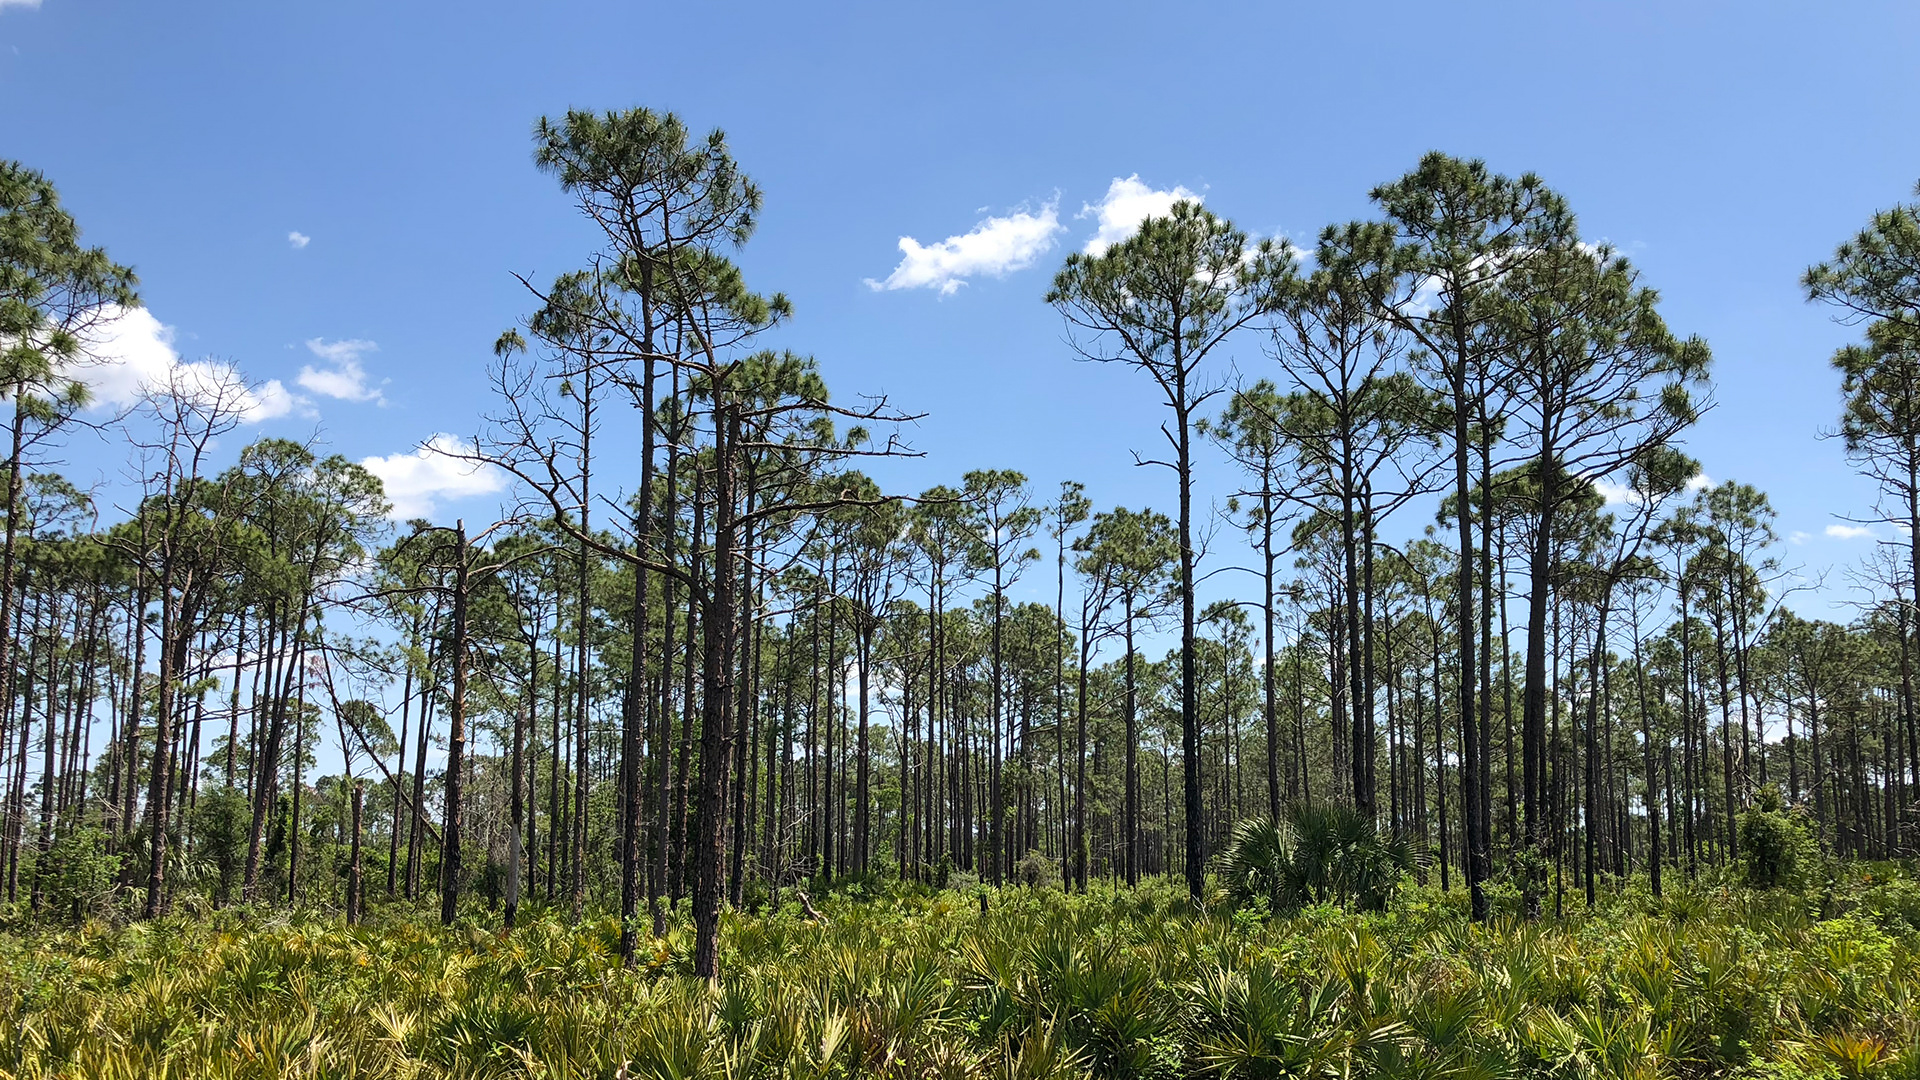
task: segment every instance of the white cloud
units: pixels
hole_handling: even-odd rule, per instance
[[[1276,247],[1287,253],[1303,267],[1311,266],[1317,259],[1315,246],[1304,248],[1295,243],[1291,237],[1282,232],[1275,234],[1272,238]]]
[[[412,452],[364,458],[361,464],[382,480],[386,496],[393,506],[389,516],[399,520],[433,516],[439,502],[501,492],[506,487],[504,475],[492,467],[464,459],[475,449],[452,434],[438,433]]]
[[[311,243],[311,237],[296,230],[288,232],[287,239],[291,248],[295,250],[303,249]],[[0,0],[1,4],[6,0]]]
[[[377,343],[367,340],[353,339],[328,343],[319,337],[304,342],[309,351],[331,366],[325,369],[303,366],[296,380],[301,387],[320,395],[341,400],[385,404],[383,393],[378,387],[369,386],[360,358],[363,353],[377,351]]]
[[[1594,482],[1594,490],[1603,497],[1605,506],[1636,505],[1640,502],[1640,495],[1628,485],[1602,479]]]
[[[1873,538],[1875,534],[1871,528],[1861,526],[1838,524],[1833,524],[1826,527],[1825,534],[1831,538],[1846,540]]]
[[[105,308],[101,319],[89,331],[83,344],[86,358],[70,371],[91,389],[94,409],[125,408],[136,403],[147,389],[170,385],[231,387],[239,372],[233,366],[213,361],[183,361],[174,347],[174,329],[162,323],[145,307],[127,309],[116,306]],[[240,409],[247,423],[284,417],[305,405],[305,401],[290,393],[278,379],[238,388]]]
[[[1795,530],[1789,534],[1788,539],[1790,543],[1796,545],[1803,545],[1810,538],[1810,534],[1804,531]]]
[[[1109,247],[1132,236],[1147,217],[1167,215],[1174,203],[1182,200],[1201,201],[1202,196],[1180,186],[1164,191],[1151,188],[1134,174],[1126,178],[1113,178],[1105,195],[1098,204],[1085,204],[1077,218],[1095,217],[1098,230],[1082,249],[1089,255],[1101,255]]]
[[[29,9],[36,9],[40,6],[41,0],[0,0],[0,10],[3,10],[11,6],[15,6]]]
[[[1055,235],[1065,229],[1058,220],[1057,199],[1046,202],[1036,214],[1023,209],[1003,217],[988,216],[967,233],[924,246],[912,237],[902,236],[897,244],[904,257],[884,281],[865,280],[875,291],[917,288],[935,288],[943,295],[950,295],[967,283],[967,278],[979,275],[999,276],[1027,267],[1052,248]]]
[[[1594,482],[1594,490],[1603,497],[1605,506],[1631,505],[1638,505],[1643,497],[1629,485],[1602,479]],[[1688,492],[1698,492],[1712,486],[1713,481],[1705,474],[1700,472],[1685,482],[1684,489]]]

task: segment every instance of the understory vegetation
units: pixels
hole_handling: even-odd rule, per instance
[[[1465,892],[1408,886],[1385,913],[1358,913],[1325,903],[1288,915],[1219,903],[1197,910],[1174,878],[1072,893],[1050,888],[939,890],[867,880],[811,900],[816,920],[792,890],[755,912],[729,912],[722,927],[721,979],[694,978],[691,927],[683,918],[643,945],[640,965],[622,968],[617,925],[609,918],[568,925],[560,911],[533,910],[509,933],[478,904],[444,929],[392,908],[350,928],[327,914],[231,909],[212,915],[0,935],[0,1010],[18,1021],[0,1028],[0,1070],[17,1077],[973,1077],[1583,1076],[1920,1077],[1920,883],[1890,866],[1855,865],[1802,893],[1707,879],[1671,886],[1657,900],[1639,883],[1595,908],[1533,923],[1521,919],[1518,893],[1495,888],[1497,915],[1485,924],[1469,920]]]

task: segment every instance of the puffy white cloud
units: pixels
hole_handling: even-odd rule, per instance
[[[283,417],[304,406],[304,400],[289,392],[279,380],[246,385],[235,367],[217,361],[183,361],[174,346],[175,332],[144,307],[128,309],[110,305],[86,335],[82,346],[86,357],[72,367],[70,373],[88,386],[93,394],[93,409],[126,408],[136,403],[147,389],[168,386],[214,388],[236,395],[243,418],[250,423]]]
[[[885,280],[865,280],[874,291],[934,287],[942,295],[950,295],[977,275],[999,276],[1025,268],[1053,247],[1054,237],[1065,228],[1059,223],[1057,200],[1050,200],[1036,213],[1023,209],[1002,217],[988,216],[967,233],[925,245],[905,235],[897,242],[903,258]]]
[[[1702,472],[1689,479],[1685,485],[1685,490],[1689,492],[1697,492],[1713,486],[1713,482],[1708,475]]]
[[[1828,537],[1843,540],[1849,540],[1875,537],[1875,533],[1870,527],[1841,524],[1833,524],[1826,527],[1825,533]]]
[[[377,343],[368,340],[352,339],[328,343],[319,337],[304,342],[311,353],[331,365],[325,369],[303,366],[296,380],[302,388],[324,396],[347,401],[385,403],[383,392],[377,387],[369,386],[360,358],[363,353],[377,351]]]
[[[1095,235],[1082,248],[1087,254],[1099,256],[1109,247],[1132,236],[1146,218],[1166,215],[1177,201],[1201,201],[1203,196],[1177,185],[1169,190],[1152,189],[1134,174],[1126,178],[1114,178],[1102,199],[1096,204],[1085,204],[1077,217],[1094,217],[1097,227]]]
[[[390,516],[397,520],[432,517],[440,502],[502,492],[506,486],[504,475],[498,469],[466,459],[474,452],[473,446],[453,435],[438,432],[412,452],[367,457],[360,463],[382,481],[386,495],[392,506]]]
[[[311,243],[311,237],[296,230],[288,232],[287,239],[290,247],[295,250],[303,249]],[[0,0],[1,4],[5,0]]]

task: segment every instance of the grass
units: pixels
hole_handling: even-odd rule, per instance
[[[21,1077],[1008,1077],[1708,1077],[1920,1077],[1920,885],[1865,868],[1815,897],[1697,885],[1655,901],[1634,888],[1592,913],[1536,924],[1467,922],[1457,895],[1405,889],[1388,912],[1362,916],[1326,906],[1271,919],[1256,911],[1195,913],[1170,881],[1079,896],[1015,888],[995,893],[984,916],[973,894],[895,889],[818,899],[825,922],[808,921],[796,905],[726,920],[721,981],[691,978],[689,930],[651,941],[639,970],[621,970],[611,921],[571,926],[537,913],[510,936],[475,922],[444,929],[395,908],[354,929],[326,916],[219,912],[197,920],[55,929],[15,924],[0,940],[0,1073]]]

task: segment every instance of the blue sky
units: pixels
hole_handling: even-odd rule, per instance
[[[927,457],[880,471],[889,486],[912,492],[980,466],[1024,469],[1044,497],[1064,478],[1084,480],[1098,504],[1172,506],[1168,476],[1131,467],[1129,449],[1152,449],[1159,412],[1139,375],[1072,363],[1058,317],[1040,301],[1054,267],[1098,233],[1097,205],[1121,179],[1160,193],[1183,187],[1251,232],[1310,240],[1322,225],[1368,214],[1366,192],[1434,148],[1539,175],[1569,198],[1589,238],[1610,240],[1638,262],[1675,330],[1704,335],[1715,351],[1718,406],[1687,443],[1712,478],[1754,482],[1774,498],[1789,559],[1814,570],[1859,558],[1871,541],[1827,536],[1836,514],[1864,513],[1872,493],[1820,434],[1838,408],[1827,356],[1854,333],[1800,298],[1798,273],[1920,179],[1918,8],[1910,4],[1008,5],[392,4],[0,2],[0,151],[52,176],[91,239],[139,269],[152,322],[186,361],[215,355],[281,387],[258,431],[321,439],[351,458],[405,454],[437,432],[470,433],[485,406],[488,345],[529,306],[512,272],[539,280],[579,265],[592,239],[530,157],[529,127],[541,113],[644,105],[677,111],[698,130],[720,125],[768,200],[759,233],[741,257],[754,284],[790,295],[798,315],[778,343],[815,354],[837,393],[881,392],[926,418],[909,435]],[[1026,267],[953,279],[902,267],[901,237],[932,246],[996,218],[1010,220]],[[495,496],[439,494],[436,514],[486,517]],[[116,475],[115,448],[75,446],[72,469]],[[1241,374],[1274,375],[1251,335],[1231,350]],[[1224,463],[1208,463],[1201,494],[1221,498],[1233,485]]]

